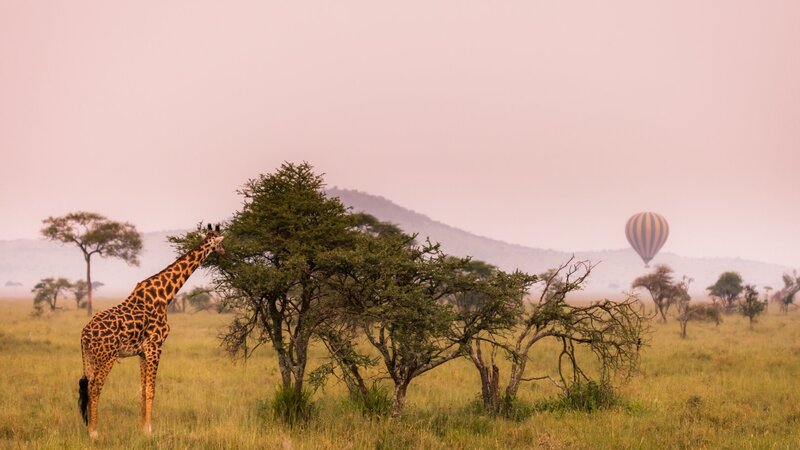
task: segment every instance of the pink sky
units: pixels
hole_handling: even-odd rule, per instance
[[[79,209],[94,210],[150,231],[191,227],[200,220],[224,220],[242,204],[235,191],[249,178],[274,170],[282,161],[309,161],[326,174],[329,185],[370,192],[468,231],[519,244],[570,251],[628,247],[622,229],[631,213],[656,210],[670,221],[671,235],[663,250],[689,256],[735,256],[800,267],[797,198],[800,188],[800,1],[439,2],[101,2],[0,0],[0,210],[4,218],[0,239],[36,237],[43,218]]]

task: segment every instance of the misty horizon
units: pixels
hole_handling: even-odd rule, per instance
[[[334,186],[326,189],[328,195],[336,195],[335,191],[353,192],[379,198],[399,207],[421,215],[439,224],[475,235],[475,236],[510,245],[542,250],[570,253],[602,252],[611,251],[632,251],[630,244],[617,247],[591,248],[558,248],[545,246],[535,247],[516,242],[508,241],[489,235],[485,235],[472,231],[469,227],[444,222],[423,211],[419,211],[405,205],[400,205],[388,198],[361,190]],[[662,250],[657,253],[663,255],[669,254],[679,256],[709,259],[739,259],[780,265],[791,266],[774,261],[765,261],[733,255],[688,255]],[[177,233],[192,230],[194,226],[180,228],[139,230],[143,234],[152,234]],[[43,241],[48,240],[38,233],[34,235],[0,239],[0,241],[30,240],[34,239]],[[70,246],[67,244],[53,243],[57,245]],[[405,230],[409,232],[416,232],[413,230]],[[229,219],[225,217],[222,221]],[[215,222],[220,220],[215,218]]]
[[[629,287],[635,278],[649,271],[658,264],[668,264],[678,274],[691,276],[696,281],[689,287],[693,295],[707,296],[705,287],[711,284],[724,271],[738,271],[748,283],[764,286],[780,286],[782,274],[792,271],[788,267],[761,262],[722,257],[710,258],[693,258],[660,251],[648,270],[633,248],[593,251],[563,251],[531,248],[475,235],[457,227],[437,221],[419,212],[413,211],[396,204],[385,198],[354,190],[334,189],[328,190],[355,212],[365,212],[397,225],[407,233],[419,233],[419,240],[430,239],[441,244],[443,251],[454,256],[467,256],[490,263],[506,271],[520,270],[530,273],[540,273],[562,264],[572,257],[597,264],[587,285],[584,294],[618,296]],[[85,269],[74,246],[41,240],[0,241],[0,283],[5,279],[23,282],[27,287],[45,276],[65,276],[71,279],[82,278]],[[167,235],[180,235],[184,230],[143,233],[144,246],[140,266],[130,266],[121,261],[113,259],[98,261],[93,265],[94,279],[104,281],[107,285],[101,289],[106,295],[124,295],[139,280],[159,271],[174,260],[178,253],[167,241]],[[208,283],[208,272],[201,270],[189,280],[190,287]],[[0,294],[19,296],[28,290],[24,288],[4,286],[0,288]]]

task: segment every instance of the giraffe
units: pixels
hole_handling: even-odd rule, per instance
[[[97,437],[98,401],[104,382],[115,362],[125,357],[139,356],[141,377],[141,419],[145,433],[152,434],[151,416],[156,374],[163,344],[169,333],[169,326],[167,322],[167,306],[187,279],[212,252],[224,253],[221,243],[224,238],[219,231],[219,224],[213,231],[210,224],[202,242],[158,273],[138,283],[127,299],[114,307],[95,314],[82,331],[81,340],[84,374],[79,383],[79,406],[84,421],[88,426],[89,437],[93,439]]]

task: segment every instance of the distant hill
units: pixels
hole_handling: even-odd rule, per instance
[[[573,253],[526,247],[476,235],[442,223],[421,214],[397,205],[385,198],[353,190],[333,189],[328,190],[328,195],[340,198],[343,203],[356,211],[369,213],[384,221],[394,223],[408,233],[418,232],[421,238],[429,237],[434,241],[439,241],[446,252],[459,256],[469,256],[489,262],[505,270],[519,269],[531,273],[538,273],[565,262]],[[768,285],[776,288],[782,286],[781,275],[791,269],[783,266],[734,258],[700,258],[684,257],[670,253],[659,253],[650,265],[662,263],[670,265],[678,276],[687,275],[695,279],[692,285],[693,295],[704,294],[704,288],[714,283],[721,272],[732,270],[740,272],[746,282],[763,286]],[[587,287],[587,292],[606,295],[628,290],[633,279],[647,271],[638,255],[631,249],[597,251],[575,251],[576,259],[586,259],[599,264],[594,271]]]
[[[399,206],[387,199],[353,190],[331,189],[328,195],[338,197],[355,211],[363,211],[399,226],[408,233],[418,232],[422,239],[428,237],[441,243],[446,252],[460,256],[469,256],[489,262],[505,270],[519,269],[536,274],[566,261],[572,254],[567,252],[526,247],[476,235],[434,220],[424,215]],[[73,280],[85,277],[85,265],[80,251],[72,245],[63,245],[40,239],[0,241],[0,297],[29,297],[32,286],[43,277],[66,277]],[[177,255],[167,241],[167,236],[179,234],[181,230],[143,233],[144,244],[140,267],[133,267],[115,259],[93,258],[92,267],[93,280],[106,284],[95,293],[99,297],[119,297],[127,294],[137,282],[159,271],[175,260]],[[678,276],[685,274],[694,278],[693,294],[701,294],[723,271],[732,270],[739,271],[747,282],[759,285],[782,286],[781,275],[791,269],[784,266],[732,258],[690,258],[668,253],[660,253],[651,264],[665,263],[674,268]],[[628,289],[633,279],[646,272],[639,257],[630,249],[599,251],[575,251],[576,258],[599,262],[587,286],[587,293],[602,295],[616,294]],[[186,284],[191,287],[209,282],[207,274],[201,268]]]

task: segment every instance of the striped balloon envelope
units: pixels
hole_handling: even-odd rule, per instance
[[[669,227],[667,222],[661,215],[651,212],[643,212],[633,215],[627,222],[625,232],[628,240],[633,249],[637,252],[645,263],[645,267],[649,267],[648,264],[662,247],[668,238],[669,232]]]

